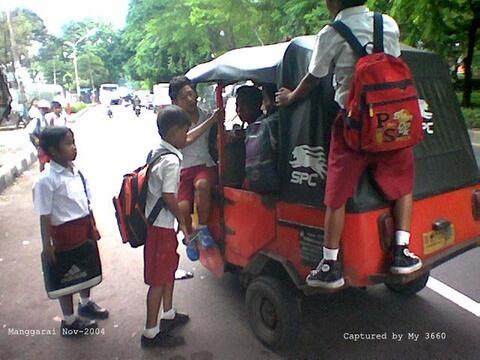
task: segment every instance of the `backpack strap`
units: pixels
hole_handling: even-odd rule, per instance
[[[368,55],[365,49],[358,40],[355,36],[351,30],[346,24],[339,20],[338,20],[330,24],[344,39],[351,47],[354,52],[357,56],[362,57]]]
[[[78,173],[82,181],[85,194],[87,199],[88,209],[90,213],[92,212],[91,207],[90,199],[89,199],[87,191],[86,182],[85,178],[81,171],[79,170],[78,169]]]
[[[339,20],[329,24],[345,39],[357,56],[362,57],[367,55],[366,46],[372,43],[368,43],[363,47],[351,30],[346,24]],[[376,53],[384,52],[383,24],[383,17],[381,13],[375,12],[373,18],[373,52]]]
[[[147,181],[146,185],[143,188],[142,200],[146,201],[148,182],[149,177],[154,164],[160,160],[164,155],[172,154],[178,157],[178,155],[173,152],[166,150],[161,150],[153,156],[153,152],[150,152],[147,157],[147,161],[148,167],[145,181]],[[148,224],[153,224],[159,215],[161,211],[164,207],[165,203],[161,196],[156,202],[150,213],[147,217]]]
[[[384,52],[384,48],[383,27],[383,18],[381,13],[375,12],[374,15],[374,22],[373,43],[374,48],[373,51],[375,53]]]

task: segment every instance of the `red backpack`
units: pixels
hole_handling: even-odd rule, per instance
[[[123,176],[123,180],[119,195],[113,198],[113,203],[120,233],[123,243],[129,242],[132,247],[138,247],[144,245],[146,240],[148,225],[152,225],[160,213],[165,204],[161,196],[157,201],[148,217],[145,217],[145,209],[148,186],[148,179],[153,165],[159,161],[162,156],[175,153],[165,150],[160,150],[152,157],[150,153],[146,164]]]
[[[417,93],[410,70],[403,60],[384,53],[383,40],[383,21],[382,14],[374,13],[374,30],[373,53],[368,55],[365,48],[372,43],[368,43],[363,47],[347,25],[340,21],[335,21],[331,25],[349,44],[356,55],[360,57],[356,64],[355,71],[352,79],[344,122],[344,138],[349,147],[358,151],[378,152],[394,150],[412,146],[423,140],[422,118]]]

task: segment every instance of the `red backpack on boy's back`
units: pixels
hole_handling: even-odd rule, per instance
[[[378,152],[394,150],[413,146],[423,139],[422,118],[417,93],[410,70],[403,60],[385,53],[383,45],[383,21],[382,14],[374,13],[374,31],[373,54],[366,53],[366,46],[372,43],[362,46],[349,28],[342,21],[335,21],[331,25],[349,44],[356,55],[360,57],[357,62],[351,84],[344,122],[344,138],[349,147],[357,151]]]
[[[165,204],[161,197],[156,202],[149,216],[145,218],[145,208],[147,196],[148,184],[148,179],[152,168],[160,159],[163,156],[174,153],[167,150],[158,150],[153,157],[150,154],[146,164],[123,176],[123,180],[119,195],[113,198],[113,203],[119,229],[123,243],[129,242],[132,247],[138,247],[144,245],[147,237],[147,230],[149,225],[153,224],[160,213]]]

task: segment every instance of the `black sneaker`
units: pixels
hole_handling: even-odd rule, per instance
[[[141,347],[174,347],[179,346],[185,344],[185,339],[181,336],[173,336],[162,330],[162,331],[157,334],[154,338],[148,338],[143,335],[141,337]]]
[[[74,322],[69,325],[62,319],[60,331],[61,336],[70,337],[83,335],[86,330],[92,329],[96,329],[98,326],[95,321],[86,319],[76,318]]]
[[[391,266],[390,271],[395,274],[409,274],[416,271],[422,267],[422,263],[421,259],[414,254],[410,252],[407,246],[395,245],[393,251],[393,261]]]
[[[169,320],[167,319],[161,319],[160,324],[160,328],[164,331],[168,332],[172,330],[173,328],[186,324],[189,320],[189,315],[176,312],[174,319]]]
[[[104,319],[108,318],[109,314],[109,312],[98,305],[94,302],[93,301],[89,301],[86,305],[81,305],[83,304],[79,303],[78,308],[78,313],[80,316],[92,319]]]
[[[341,263],[339,261],[329,260],[322,259],[316,269],[311,271],[309,275],[307,276],[306,281],[307,284],[312,287],[321,287],[330,289],[334,289],[342,287],[345,283],[344,279],[342,275]]]

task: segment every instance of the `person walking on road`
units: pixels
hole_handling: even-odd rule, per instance
[[[47,119],[46,116],[50,109],[50,103],[46,100],[42,99],[37,102],[36,107],[39,110],[36,113],[34,106],[30,109],[31,116],[36,116],[29,123],[26,128],[29,133],[30,139],[32,143],[37,150],[37,155],[39,162],[40,171],[43,171],[46,163],[50,161],[50,160],[46,152],[41,148],[40,143],[40,136],[43,130],[51,125]]]

